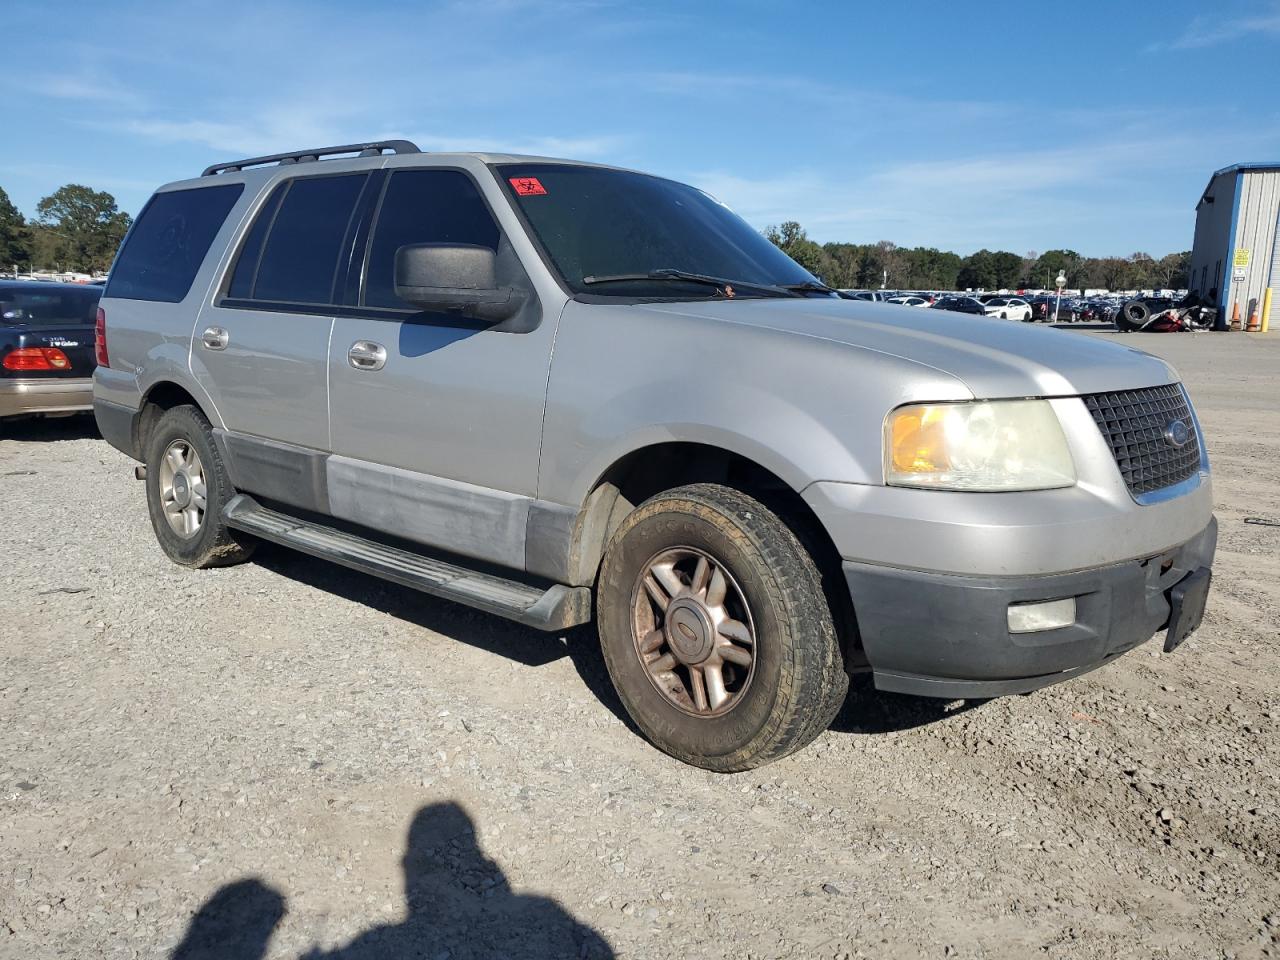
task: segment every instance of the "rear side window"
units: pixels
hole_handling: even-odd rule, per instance
[[[367,174],[301,178],[291,183],[276,212],[263,248],[251,294],[254,299],[296,303],[327,304],[332,302],[335,276],[344,239]]]
[[[288,184],[279,184],[263,206],[242,246],[228,291],[228,296],[235,298],[248,298],[252,296],[252,288],[260,260],[264,241],[282,197],[287,189]]]
[[[105,297],[177,303],[185,298],[215,236],[243,190],[242,183],[156,193],[143,209],[129,234],[112,270]]]
[[[498,251],[499,229],[472,180],[462,172],[450,170],[408,170],[394,172],[389,179],[379,210],[370,246],[363,303],[368,306],[403,308],[410,306],[394,294],[394,263],[396,251],[403,245],[433,242],[474,244]]]

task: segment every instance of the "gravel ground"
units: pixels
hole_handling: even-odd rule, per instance
[[[168,564],[155,544],[130,462],[102,442],[84,419],[6,426],[0,444],[0,541],[7,598],[0,623],[0,957],[299,957],[1050,957],[1055,958],[1280,956],[1280,666],[1276,658],[1280,527],[1244,523],[1245,517],[1280,518],[1279,336],[1109,336],[1172,358],[1187,379],[1209,439],[1221,532],[1215,586],[1204,627],[1172,656],[1143,646],[1107,669],[1026,697],[952,704],[877,693],[858,680],[836,725],[803,753],[751,774],[718,777],[678,764],[650,748],[623,720],[589,630],[549,637],[276,549],[234,569],[192,572]]]

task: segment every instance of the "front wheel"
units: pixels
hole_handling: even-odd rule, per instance
[[[208,421],[196,407],[185,405],[170,409],[159,419],[148,443],[146,485],[149,512],[156,538],[165,554],[175,563],[198,568],[230,565],[248,559],[255,543],[229,529],[222,520],[222,508],[234,494]]]
[[[816,566],[791,529],[761,503],[734,489],[712,484],[694,484],[658,494],[632,512],[611,539],[603,561],[598,588],[598,622],[605,661],[621,700],[641,730],[658,748],[690,764],[720,773],[746,770],[774,761],[806,745],[827,727],[843,703],[848,684],[831,611]]]

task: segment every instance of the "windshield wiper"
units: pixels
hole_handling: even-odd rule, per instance
[[[669,268],[662,268],[645,273],[592,276],[583,277],[582,283],[590,285],[605,283],[633,281],[676,281],[698,283],[715,287],[725,296],[732,297],[732,289],[738,287],[755,290],[761,290],[793,297],[802,297],[804,293],[783,286],[722,278]]]
[[[817,281],[810,280],[798,283],[780,284],[778,286],[789,291],[806,292],[836,293],[836,289]]]

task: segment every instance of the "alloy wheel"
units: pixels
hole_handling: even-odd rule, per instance
[[[185,439],[178,439],[169,444],[161,460],[158,478],[160,499],[165,518],[172,530],[180,536],[189,538],[198,534],[203,524],[207,507],[207,487],[203,465],[194,447]]]
[[[756,632],[752,615],[742,590],[726,567],[709,553],[693,547],[676,547],[659,552],[642,567],[632,596],[632,629],[635,651],[655,688],[675,707],[695,717],[713,717],[725,714],[741,701],[753,678],[756,659]]]

